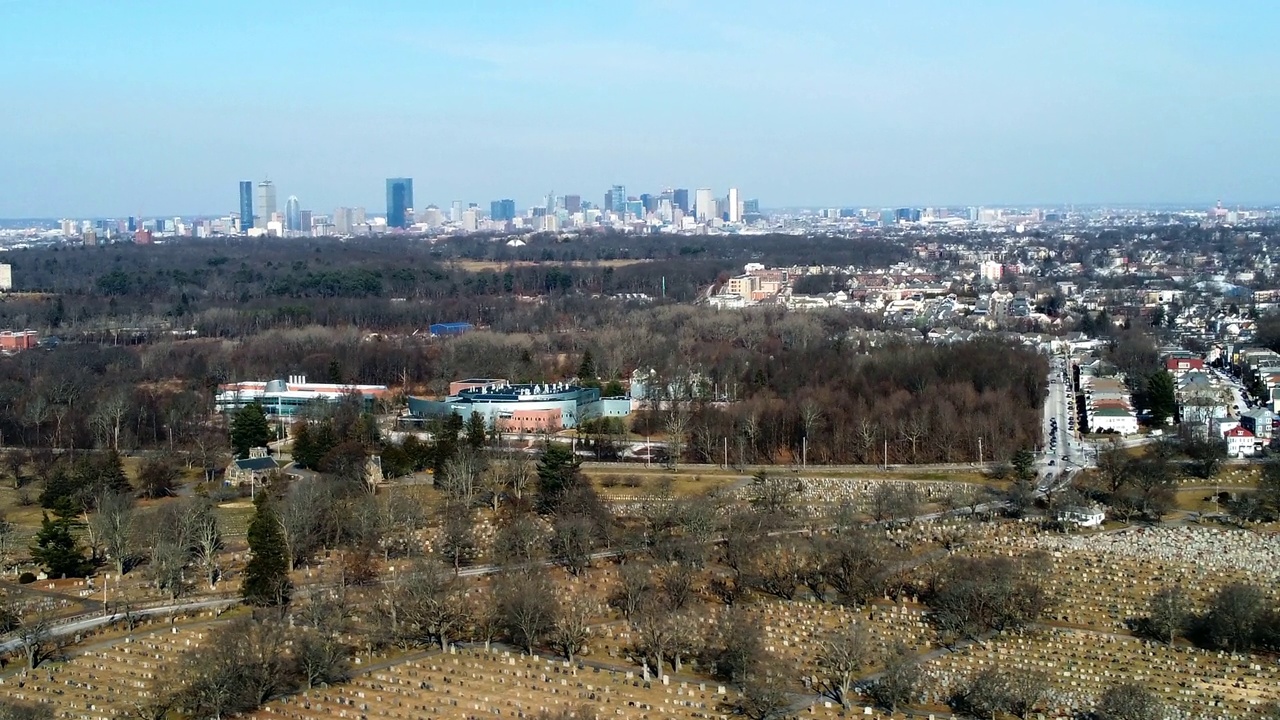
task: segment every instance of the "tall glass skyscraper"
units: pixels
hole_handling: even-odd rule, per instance
[[[286,200],[285,213],[285,230],[295,232],[302,230],[302,226],[301,209],[299,199],[295,196],[291,196]]]
[[[673,191],[673,205],[688,215],[690,209],[689,194],[689,189],[680,188]]]
[[[492,201],[490,215],[491,219],[498,222],[511,221],[515,219],[515,204],[513,200],[509,199],[498,200]]]
[[[254,227],[253,196],[253,185],[252,181],[242,181],[239,183],[240,201],[241,232],[247,232],[249,228]]]
[[[622,215],[626,210],[626,203],[627,199],[624,185],[613,185],[607,196],[608,203],[606,209]]]
[[[408,227],[408,212],[413,206],[413,182],[411,178],[390,178],[386,180],[387,210],[387,227],[402,228]]]

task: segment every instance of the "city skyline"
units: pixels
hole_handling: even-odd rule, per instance
[[[591,195],[617,182],[634,187],[742,187],[778,206],[1179,203],[1217,199],[1252,205],[1280,200],[1280,150],[1271,137],[1280,99],[1270,80],[1280,63],[1268,35],[1280,22],[1280,8],[1256,2],[1196,3],[1073,3],[817,2],[785,7],[760,1],[692,6],[661,0],[601,6],[565,0],[546,6],[492,5],[470,8],[380,0],[355,6],[334,2],[175,4],[17,1],[0,4],[0,76],[11,98],[0,118],[0,217],[213,214],[234,209],[223,188],[247,175],[267,176],[314,207],[377,206],[380,183],[399,173],[416,178],[420,197],[436,202],[509,198],[528,207],[550,186]],[[267,77],[244,98],[243,77]],[[663,68],[661,93],[645,80]],[[291,91],[324,86],[338,94]]]

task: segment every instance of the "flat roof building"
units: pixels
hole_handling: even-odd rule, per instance
[[[338,404],[343,398],[355,393],[359,394],[364,402],[366,410],[372,409],[376,400],[389,397],[391,391],[384,385],[371,385],[316,383],[308,383],[305,376],[291,376],[288,380],[250,381],[220,385],[215,400],[215,411],[222,413],[233,412],[252,403],[259,403],[268,415],[276,418],[296,416],[302,409],[314,403]]]

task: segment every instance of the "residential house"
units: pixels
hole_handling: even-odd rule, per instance
[[[1224,434],[1227,445],[1227,452],[1229,457],[1240,458],[1253,456],[1255,452],[1256,442],[1253,433],[1241,426],[1237,426]]]

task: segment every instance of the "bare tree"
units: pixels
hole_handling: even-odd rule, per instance
[[[573,663],[576,655],[591,636],[590,619],[597,609],[584,596],[577,595],[561,603],[550,636],[552,645],[561,652],[569,663]]]
[[[480,481],[482,473],[482,464],[479,456],[470,451],[461,451],[445,462],[443,469],[443,477],[437,479],[439,486],[454,504],[464,507],[471,507],[475,505],[480,494]]]
[[[851,707],[854,694],[854,682],[872,655],[870,636],[862,626],[854,624],[833,633],[820,642],[817,658],[818,674],[816,684],[821,692],[840,704],[847,712]]]
[[[95,502],[96,510],[89,520],[93,535],[102,545],[108,558],[112,560],[117,574],[122,575],[130,570],[137,559],[134,549],[134,543],[138,517],[131,495],[107,491],[100,495]]]
[[[1128,683],[1110,687],[1104,691],[1099,699],[1096,713],[1101,720],[1157,720],[1163,716],[1164,710],[1154,693],[1145,686],[1134,683]]]
[[[47,607],[41,604],[34,615],[22,619],[16,631],[16,639],[26,655],[28,669],[34,669],[42,662],[55,656],[62,649],[61,641],[53,632],[53,619]]]
[[[221,570],[217,556],[223,548],[223,539],[217,518],[208,504],[201,504],[194,519],[193,546],[193,559],[201,569],[210,590],[214,590],[221,575]]]
[[[630,620],[640,607],[645,595],[653,591],[653,583],[652,570],[649,566],[632,562],[627,562],[618,569],[619,582],[611,599],[611,604],[621,612],[624,618]]]
[[[667,463],[670,468],[676,469],[683,454],[690,420],[690,415],[680,401],[673,399],[664,424],[664,429],[667,435]]]
[[[922,676],[919,664],[904,645],[898,644],[890,650],[880,677],[871,687],[871,695],[880,705],[891,713],[895,713],[900,706],[911,702],[917,699],[919,686]]]
[[[503,573],[497,588],[498,600],[507,630],[513,641],[517,643],[531,655],[546,633],[553,628],[556,619],[557,603],[550,581],[542,572],[528,573]]]

